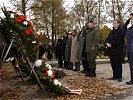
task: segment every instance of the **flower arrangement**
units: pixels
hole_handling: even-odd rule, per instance
[[[46,86],[46,90],[50,92],[54,92],[54,93],[59,95],[64,94],[68,93],[67,92],[66,89],[62,86],[61,82],[59,82],[56,78],[55,80],[54,74],[52,70],[52,69],[51,65],[45,63],[45,61],[40,60],[36,60],[38,61],[35,61],[34,66],[35,66],[35,70],[39,78],[44,86]]]
[[[37,42],[32,43],[34,42],[32,41],[37,41],[35,32],[36,33],[32,25],[32,22],[26,18],[27,17],[22,14],[23,13],[19,13],[12,11],[6,11],[8,10],[4,7],[3,6],[2,10],[5,16],[6,17],[1,17],[0,20],[0,32],[2,36],[3,38],[4,36],[5,41],[9,43],[11,42],[10,40],[14,37],[18,39],[21,44],[21,45],[25,51],[26,55],[30,60],[30,61],[34,62],[36,58],[36,51],[37,53],[36,45],[39,43]],[[13,44],[13,48],[15,48],[17,52],[15,53],[18,54],[22,51],[19,51],[18,46],[16,43],[14,46]]]
[[[18,24],[22,25],[24,28],[25,26],[24,33],[27,35],[31,34],[34,30],[33,30],[31,21],[26,20],[26,17],[22,14],[20,14],[20,15],[14,12],[9,11],[11,12],[8,11],[11,19],[13,20]]]

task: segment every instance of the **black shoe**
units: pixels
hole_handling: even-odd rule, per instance
[[[86,74],[87,72],[85,70],[83,70],[79,72]]]
[[[85,76],[92,77],[96,77],[95,69],[91,69],[88,74],[87,72]]]
[[[130,81],[125,83],[128,85],[132,85],[133,83],[133,81]]]
[[[122,78],[120,78],[119,77],[118,82],[122,82]]]
[[[86,76],[90,77],[96,77],[96,75],[92,74]]]
[[[67,70],[73,70],[73,68],[67,68]]]
[[[111,80],[116,80],[118,78],[112,77],[107,79]]]
[[[84,76],[91,77],[96,77],[96,75],[94,74],[87,74]]]
[[[75,69],[72,71],[79,71],[81,70]]]

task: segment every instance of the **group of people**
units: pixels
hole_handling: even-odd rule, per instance
[[[80,33],[77,34],[76,30],[72,30],[71,32],[65,34],[62,40],[62,37],[60,35],[56,44],[55,51],[57,59],[58,59],[59,67],[68,69],[76,71],[80,71],[80,62],[82,59],[83,71],[81,71],[87,75],[85,76],[94,77],[96,76],[96,60],[95,62],[98,46],[98,42],[99,38],[97,29],[95,28],[94,24],[95,23],[91,20],[87,22],[87,23],[80,32]],[[131,79],[128,83],[127,81],[126,84],[133,84],[133,13],[131,13],[129,18],[124,25],[121,25],[119,19],[115,19],[113,22],[113,28],[110,32],[105,40],[104,47],[110,59],[111,64],[113,73],[113,77],[109,78],[112,80],[117,80],[118,82],[122,82],[122,60],[124,44],[126,43],[126,49],[128,56],[129,63],[131,74]],[[131,27],[127,28],[127,26],[130,22],[131,20]],[[75,69],[73,69],[74,67],[75,65]]]
[[[86,76],[92,77],[96,76],[96,64],[95,60],[97,51],[98,41],[98,34],[97,29],[96,29],[92,20],[90,20],[90,22],[89,20],[84,28],[83,26],[82,32],[81,30],[80,34],[77,34],[76,30],[73,30],[68,33],[65,34],[63,38],[59,37],[55,47],[55,53],[58,60],[59,66],[60,67],[65,68],[70,70],[79,71],[80,71],[80,62],[82,59],[82,64],[84,69],[83,72],[84,74],[85,72]],[[64,66],[63,64],[64,61]]]

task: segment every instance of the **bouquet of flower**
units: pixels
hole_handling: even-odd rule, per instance
[[[46,86],[46,90],[50,92],[53,92],[59,95],[66,94],[67,93],[66,89],[62,86],[61,82],[59,82],[56,78],[55,80],[54,74],[52,70],[52,69],[51,65],[45,63],[45,61],[39,60],[37,60],[34,65],[35,65],[35,70],[39,78],[44,86]]]
[[[12,38],[14,38],[18,40],[23,48],[27,57],[29,57],[30,61],[34,62],[36,58],[36,51],[37,51],[36,47],[37,43],[33,43],[33,41],[37,41],[36,36],[35,30],[34,29],[32,25],[32,22],[27,19],[26,16],[25,16],[21,13],[19,13],[11,11],[6,11],[8,10],[4,7],[3,6],[2,10],[5,16],[6,17],[1,17],[0,20],[0,31],[1,35],[5,40],[8,44],[9,45],[11,41]],[[19,47],[17,43],[14,43],[12,48],[15,48],[16,50],[16,54],[20,54],[21,51],[20,51],[18,47]]]

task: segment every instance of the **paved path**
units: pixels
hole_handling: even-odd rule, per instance
[[[110,59],[96,59],[96,62],[99,63],[105,63],[103,64],[107,63],[110,63]],[[47,61],[47,63],[52,64],[58,64],[57,60],[52,60],[54,61]],[[127,58],[125,58],[125,61],[127,61]]]
[[[118,87],[125,90],[124,92],[116,94],[115,96],[110,96],[110,98],[105,98],[105,100],[133,100],[133,85],[126,85],[125,83],[130,80],[130,75],[129,64],[127,63],[125,64],[123,64],[123,80],[122,82],[118,82],[115,80],[107,80],[108,83],[113,87]],[[96,71],[97,77],[101,78],[101,77],[105,78],[109,78],[112,77],[112,71],[111,66],[109,62],[109,59],[103,60],[104,59],[96,61],[99,62],[101,63],[100,64],[98,63],[97,65],[97,69]],[[49,64],[58,66],[57,63],[57,61],[50,61],[46,62],[49,63]],[[68,74],[71,74],[76,73],[74,71],[62,69]],[[83,70],[82,64],[80,67],[80,70]],[[102,63],[100,62],[104,62],[105,63]]]

